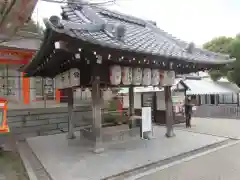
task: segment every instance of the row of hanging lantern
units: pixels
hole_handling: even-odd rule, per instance
[[[71,69],[56,76],[55,78],[56,84],[56,88],[61,89],[67,88],[80,86],[80,70],[75,68],[74,68],[72,69]]]
[[[142,86],[140,85],[147,86],[156,86],[160,85],[165,86],[170,86],[174,83],[175,77],[175,72],[173,71],[163,71],[158,69],[142,68],[137,68],[125,67],[117,65],[115,65],[110,67],[110,81],[111,85],[129,85]]]
[[[123,85],[128,86],[126,85],[143,86],[170,86],[174,83],[175,77],[175,72],[173,71],[163,71],[158,69],[142,68],[133,68],[124,66],[114,65],[115,66],[110,66],[110,84],[116,86]],[[80,86],[80,70],[75,68],[67,71],[56,76],[55,78],[56,84],[56,88],[62,89],[67,88]]]

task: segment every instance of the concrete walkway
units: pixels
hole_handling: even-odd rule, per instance
[[[185,124],[183,124],[175,125],[176,129],[182,129],[180,130],[195,132],[200,133],[213,135],[223,137],[233,138],[240,139],[240,120],[232,119],[223,119],[205,118],[193,118],[192,121],[192,128],[188,129],[185,128]]]
[[[223,148],[219,150],[196,158],[189,161],[183,162],[167,168],[163,169],[142,177],[137,180],[240,180],[240,162],[239,157],[240,147],[240,143],[236,144],[228,147]]]
[[[108,147],[104,153],[100,154],[95,154],[90,151],[89,144],[78,136],[77,140],[68,141],[65,134],[54,135],[41,137],[29,138],[27,141],[29,145],[53,180],[98,180],[130,170],[156,162],[197,149],[226,140],[226,138],[201,134],[180,130],[176,130],[176,137],[168,139],[163,135],[166,133],[165,127],[158,127],[154,127],[155,136],[156,138],[149,141],[143,140],[136,140],[112,145]]]

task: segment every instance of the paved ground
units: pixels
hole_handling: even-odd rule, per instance
[[[240,142],[236,145],[230,146],[219,150],[215,152],[211,153],[177,165],[175,165],[166,169],[162,170],[156,172],[138,179],[139,180],[240,180],[240,161],[239,157],[240,147]]]
[[[240,139],[240,120],[228,119],[222,119],[204,118],[193,118],[192,123],[192,128],[190,129],[186,129],[184,124],[178,125],[176,125],[176,128],[189,131],[201,133],[227,137]]]
[[[79,138],[73,141],[68,142],[66,139],[66,134],[55,135],[42,137],[37,137],[28,139],[28,143],[34,152],[53,179],[54,180],[66,180],[64,179],[75,180],[83,179],[86,180],[97,180],[129,170],[168,158],[212,144],[226,140],[225,138],[189,132],[180,130],[176,130],[177,137],[168,139],[164,136],[166,131],[165,127],[156,126],[154,130],[156,138],[149,141],[143,140],[138,140],[112,145],[102,154],[95,154],[90,151],[88,144]]]
[[[238,144],[221,149],[206,155],[200,156],[191,160],[177,164],[165,169],[161,170],[157,170],[152,169],[150,175],[142,176],[139,180],[193,180],[239,180],[240,174],[240,161],[239,157],[240,147],[240,142],[238,139]],[[240,139],[240,129],[239,131],[240,124],[240,120],[228,119],[221,119],[199,118],[194,118],[192,121],[192,129],[186,129],[184,125],[176,125],[176,129],[182,129],[182,130],[195,132],[203,134],[209,134],[220,137],[226,137]]]

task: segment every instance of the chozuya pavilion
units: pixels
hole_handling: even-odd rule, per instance
[[[21,69],[30,77],[36,76],[56,78],[58,88],[65,89],[68,93],[69,119],[69,129],[68,138],[74,138],[74,129],[72,121],[73,105],[73,89],[77,87],[86,88],[91,88],[92,94],[92,108],[93,115],[91,133],[91,137],[94,142],[95,151],[102,149],[101,123],[102,121],[101,110],[101,89],[108,87],[110,88],[124,86],[129,88],[129,113],[130,117],[134,116],[134,111],[133,86],[164,86],[165,96],[167,131],[165,136],[170,137],[174,135],[173,128],[173,122],[171,92],[171,86],[176,74],[184,74],[218,68],[234,61],[227,55],[218,54],[195,47],[193,43],[187,43],[176,38],[165,32],[157,27],[156,23],[105,9],[100,7],[85,4],[68,4],[62,8],[61,19],[56,16],[51,17],[45,21],[46,27],[45,36],[40,49],[30,63],[26,65]],[[133,123],[133,118],[128,121]]]

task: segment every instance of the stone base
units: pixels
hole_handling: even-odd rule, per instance
[[[173,133],[173,129],[172,131],[166,133],[165,136],[168,138],[175,137],[176,136],[174,132]]]
[[[104,152],[104,148],[94,148],[93,152],[97,154],[99,154]]]
[[[75,134],[67,134],[67,139],[75,139],[76,138]]]

